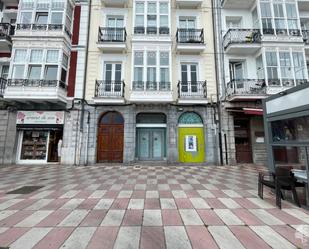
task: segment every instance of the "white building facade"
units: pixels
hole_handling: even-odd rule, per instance
[[[212,1],[144,0],[124,0],[116,1],[102,0],[93,0],[91,8],[90,32],[86,78],[86,89],[85,96],[89,113],[89,119],[85,122],[85,126],[89,127],[89,133],[85,134],[82,146],[88,150],[80,156],[86,161],[91,163],[120,162],[130,163],[142,161],[159,161],[172,163],[179,162],[216,164],[218,156],[217,131],[215,114],[216,88],[212,12]]]
[[[3,144],[6,150],[3,163],[34,164],[59,163],[66,160],[65,149],[58,149],[69,147],[70,137],[66,136],[65,130],[72,130],[71,124],[75,118],[74,110],[69,110],[72,105],[72,99],[82,91],[85,62],[87,27],[88,2],[84,1],[58,0],[21,0],[16,7],[15,32],[12,36],[11,51],[8,70],[3,93],[4,108],[8,114],[6,135]],[[73,132],[79,132],[78,127]],[[83,73],[77,72],[78,69]]]
[[[266,150],[264,142],[263,115],[261,100],[270,95],[280,92],[297,85],[307,83],[308,79],[307,63],[308,59],[308,29],[309,2],[293,0],[253,0],[247,1],[224,0],[215,2],[218,9],[216,21],[218,29],[216,33],[218,39],[217,50],[221,63],[222,71],[218,72],[222,107],[222,127],[225,141],[227,145],[225,163],[231,164],[236,163],[251,163],[262,164],[266,163]],[[275,153],[279,162],[291,162],[289,156],[293,151],[278,149]]]

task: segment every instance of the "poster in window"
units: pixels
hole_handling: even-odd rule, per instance
[[[197,152],[197,137],[194,135],[188,135],[186,136],[185,137],[185,147],[187,152]]]

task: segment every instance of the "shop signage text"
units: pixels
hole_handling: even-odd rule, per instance
[[[17,119],[16,123],[19,124],[63,124],[64,122],[64,112],[46,111],[47,112],[41,111],[18,111],[17,114]]]

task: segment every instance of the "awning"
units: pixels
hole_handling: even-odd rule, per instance
[[[263,116],[263,109],[249,108],[243,108],[245,114],[252,115],[256,115]]]

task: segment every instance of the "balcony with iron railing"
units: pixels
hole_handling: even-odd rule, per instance
[[[0,78],[0,97],[3,97],[4,91],[6,87],[7,80],[3,78]]]
[[[205,49],[204,38],[204,29],[185,29],[179,28],[178,30],[177,28],[176,38],[177,46],[177,50],[181,52],[201,52]]]
[[[0,41],[5,41],[11,43],[11,36],[13,36],[15,31],[15,27],[8,23],[0,23]]]
[[[67,89],[67,85],[63,81],[57,80],[32,79],[8,79],[6,88],[4,92],[4,98],[10,100],[25,100],[40,101],[38,102],[45,101],[57,101],[66,102]]]
[[[41,32],[37,34],[40,35],[44,36],[49,35],[54,35],[59,34],[60,31],[63,35],[66,35],[70,40],[72,36],[72,35],[70,31],[66,26],[67,25],[59,24],[16,24],[16,35],[34,35],[36,34],[32,32]],[[31,33],[28,32],[30,31]]]
[[[173,99],[172,93],[171,84],[170,82],[164,82],[144,81],[133,81],[132,84],[132,89],[130,99],[131,101],[154,102],[171,102]]]
[[[227,83],[226,90],[226,94],[227,98],[231,101],[253,99],[259,99],[267,97],[266,92],[267,89],[265,80],[263,79],[234,79]]]
[[[119,28],[103,27],[99,27],[98,36],[98,47],[103,50],[107,50],[122,51],[126,49],[126,40],[127,36],[126,29],[124,28]]]
[[[228,54],[228,52],[235,53],[254,53],[260,48],[261,38],[261,33],[259,29],[229,29],[223,38],[223,47]],[[249,48],[245,50],[244,49],[244,48]]]
[[[98,102],[109,102],[107,103],[114,102],[120,103],[124,102],[124,93],[125,85],[124,81],[103,80],[96,80],[95,89],[94,101],[97,103]]]
[[[198,103],[207,102],[207,86],[206,81],[179,81],[178,84],[178,102],[185,103],[193,103],[197,102]]]

